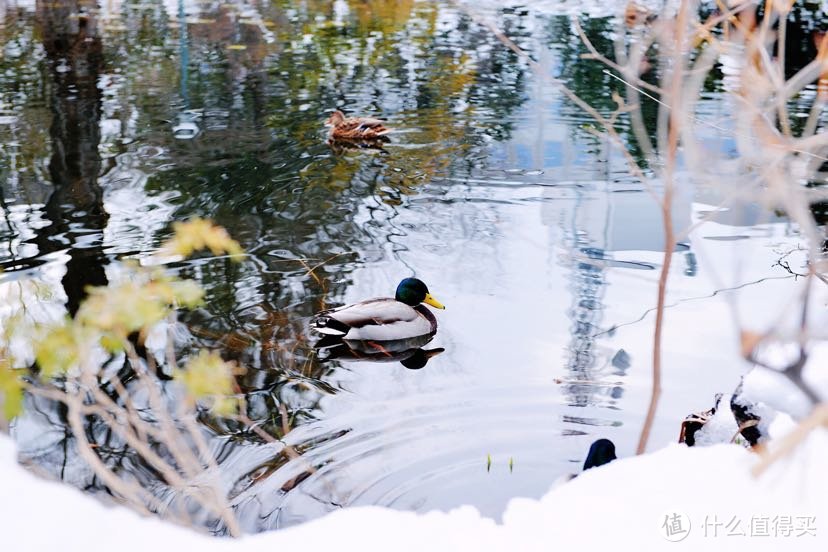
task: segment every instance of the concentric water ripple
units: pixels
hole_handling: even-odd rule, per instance
[[[282,465],[278,471],[252,481],[233,501],[247,520],[255,519],[265,528],[289,525],[339,507],[370,504],[417,511],[451,508],[466,503],[474,504],[486,514],[497,518],[512,496],[540,496],[560,476],[577,470],[595,429],[600,427],[602,436],[619,432],[623,414],[607,407],[610,403],[579,409],[581,417],[572,417],[558,386],[549,386],[476,389],[471,401],[466,390],[438,392],[393,400],[361,403],[356,398],[336,396],[333,401],[346,402],[347,410],[325,421],[303,425],[288,434],[284,444],[306,452]],[[263,470],[247,464],[247,474]]]

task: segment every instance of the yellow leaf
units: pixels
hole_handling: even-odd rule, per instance
[[[204,291],[197,283],[191,280],[172,281],[170,284],[174,299],[178,304],[189,308],[193,308],[203,303]]]
[[[238,412],[239,402],[236,398],[230,397],[224,397],[222,398],[216,398],[211,406],[211,410],[216,414],[220,416],[228,416]]]
[[[78,331],[70,320],[48,330],[44,337],[35,343],[35,356],[37,363],[41,370],[41,377],[50,378],[65,373],[78,364],[81,355],[82,341]]]
[[[88,289],[89,296],[81,306],[77,314],[77,320],[83,325],[123,335],[148,327],[164,319],[170,311],[169,306],[173,299],[171,291],[153,282],[142,285],[140,282],[131,281],[105,287],[93,287]]]
[[[222,227],[214,225],[209,221],[199,218],[194,218],[186,222],[178,222],[173,224],[174,236],[164,244],[161,251],[167,254],[180,255],[185,257],[203,249],[208,249],[215,255],[229,254],[235,260],[239,260],[244,253],[239,243],[232,239]]]
[[[0,403],[3,407],[2,414],[2,418],[7,421],[15,417],[22,411],[23,395],[23,382],[18,376],[12,368],[8,359],[0,358]]]
[[[123,351],[124,347],[122,340],[110,334],[105,334],[100,337],[100,343],[102,347],[109,352],[114,354]]]
[[[175,371],[175,379],[181,382],[196,399],[213,396],[222,397],[233,394],[234,388],[233,376],[235,369],[235,365],[224,361],[218,353],[202,350],[195,356],[189,359],[184,369]]]

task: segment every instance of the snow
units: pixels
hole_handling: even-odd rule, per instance
[[[213,538],[153,518],[142,518],[124,507],[107,505],[75,489],[38,478],[14,462],[14,444],[7,436],[0,436],[0,487],[3,491],[0,513],[4,526],[4,549],[23,552],[49,550],[142,552],[147,549],[243,550],[247,552],[293,549],[293,545],[304,549],[415,550],[532,550],[610,548],[656,550],[682,546],[708,550],[826,550],[828,530],[828,479],[824,474],[828,444],[828,430],[815,430],[795,452],[773,465],[757,480],[749,472],[759,457],[736,444],[689,448],[675,444],[650,454],[620,460],[586,472],[570,482],[554,488],[539,500],[516,498],[510,502],[501,524],[483,517],[470,505],[447,512],[431,512],[423,515],[375,507],[348,508],[290,529],[244,537],[239,540]],[[662,525],[675,514],[684,515],[682,529],[690,522],[690,530],[681,546],[666,540]]]
[[[809,411],[809,401],[799,389],[780,373],[768,369],[754,368],[744,377],[742,397],[747,401],[763,403],[766,407],[789,414],[796,419],[804,418]],[[808,349],[809,358],[803,372],[803,378],[819,395],[824,400],[828,399],[828,346],[822,343]],[[791,343],[767,347],[763,352],[763,361],[769,366],[781,368],[792,361],[791,348],[798,354],[798,346],[791,347]],[[825,324],[824,318],[811,323],[813,327],[822,328]],[[819,309],[821,300],[812,304]]]
[[[729,406],[732,395],[723,395],[719,401],[715,413],[695,434],[695,442],[697,446],[708,446],[719,443],[729,443],[738,431],[738,424]]]

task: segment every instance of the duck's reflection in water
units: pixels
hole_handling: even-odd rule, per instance
[[[422,347],[431,341],[436,334],[432,333],[408,339],[382,341],[362,340],[344,340],[336,336],[326,336],[315,344],[319,360],[326,361],[336,359],[344,361],[394,362],[400,362],[404,367],[414,370],[423,368],[431,358],[443,352],[444,348],[423,349]]]
[[[364,139],[354,139],[350,140],[342,139],[333,139],[329,138],[326,143],[336,155],[340,155],[352,150],[376,150],[376,152],[383,154],[390,153],[384,148],[385,144],[390,143],[390,139],[384,136],[368,140]]]

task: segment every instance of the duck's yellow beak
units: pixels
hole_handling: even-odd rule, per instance
[[[445,306],[441,303],[429,293],[428,293],[423,301],[425,303],[439,309],[445,309]]]

